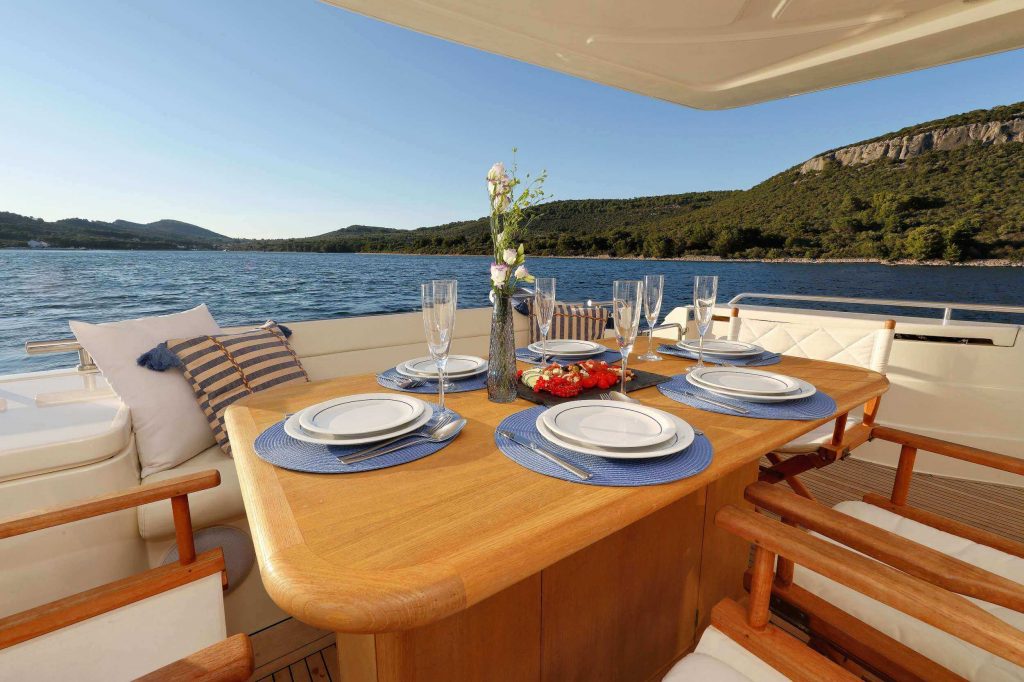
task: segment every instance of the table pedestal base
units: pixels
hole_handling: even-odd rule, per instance
[[[748,505],[742,501],[743,489],[757,478],[757,462],[752,463],[467,609],[431,625],[408,631],[373,635],[338,634],[338,653],[344,682],[515,680],[658,680],[674,662],[691,650],[710,618],[711,607],[725,596],[739,596],[749,554],[748,544],[715,528],[714,515],[723,504]]]

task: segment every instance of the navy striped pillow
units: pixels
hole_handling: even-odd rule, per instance
[[[217,443],[230,456],[231,450],[223,418],[226,408],[242,397],[279,385],[309,381],[308,376],[286,339],[286,335],[280,326],[272,321],[259,328],[240,333],[172,340],[167,341],[168,349],[180,360],[184,375],[191,385],[200,407],[208,419]]]

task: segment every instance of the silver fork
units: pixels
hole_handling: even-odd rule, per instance
[[[418,380],[405,377],[397,378],[386,376],[380,377],[387,383],[389,383],[403,389],[407,389],[416,388],[422,386],[426,383],[424,380]]]
[[[372,454],[379,450],[408,439],[426,436],[434,433],[448,424],[454,419],[453,413],[446,411],[432,426],[395,437],[347,455],[338,456],[339,460],[346,464],[352,463],[350,460]]]

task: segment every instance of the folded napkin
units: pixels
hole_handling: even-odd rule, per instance
[[[731,358],[704,353],[704,361],[712,364],[736,366],[747,366],[751,367],[772,365],[781,362],[781,355],[765,351],[758,355],[739,358]],[[697,360],[698,353],[689,351],[676,346],[663,344],[659,346],[658,351],[665,354],[688,359]]]

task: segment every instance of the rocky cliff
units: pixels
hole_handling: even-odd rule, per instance
[[[950,151],[975,143],[990,145],[1024,142],[1024,115],[1006,120],[976,123],[937,129],[900,137],[894,137],[846,147],[817,156],[803,163],[798,170],[802,174],[820,171],[833,162],[845,166],[851,166],[870,163],[881,159],[902,160],[918,156],[930,150]]]

